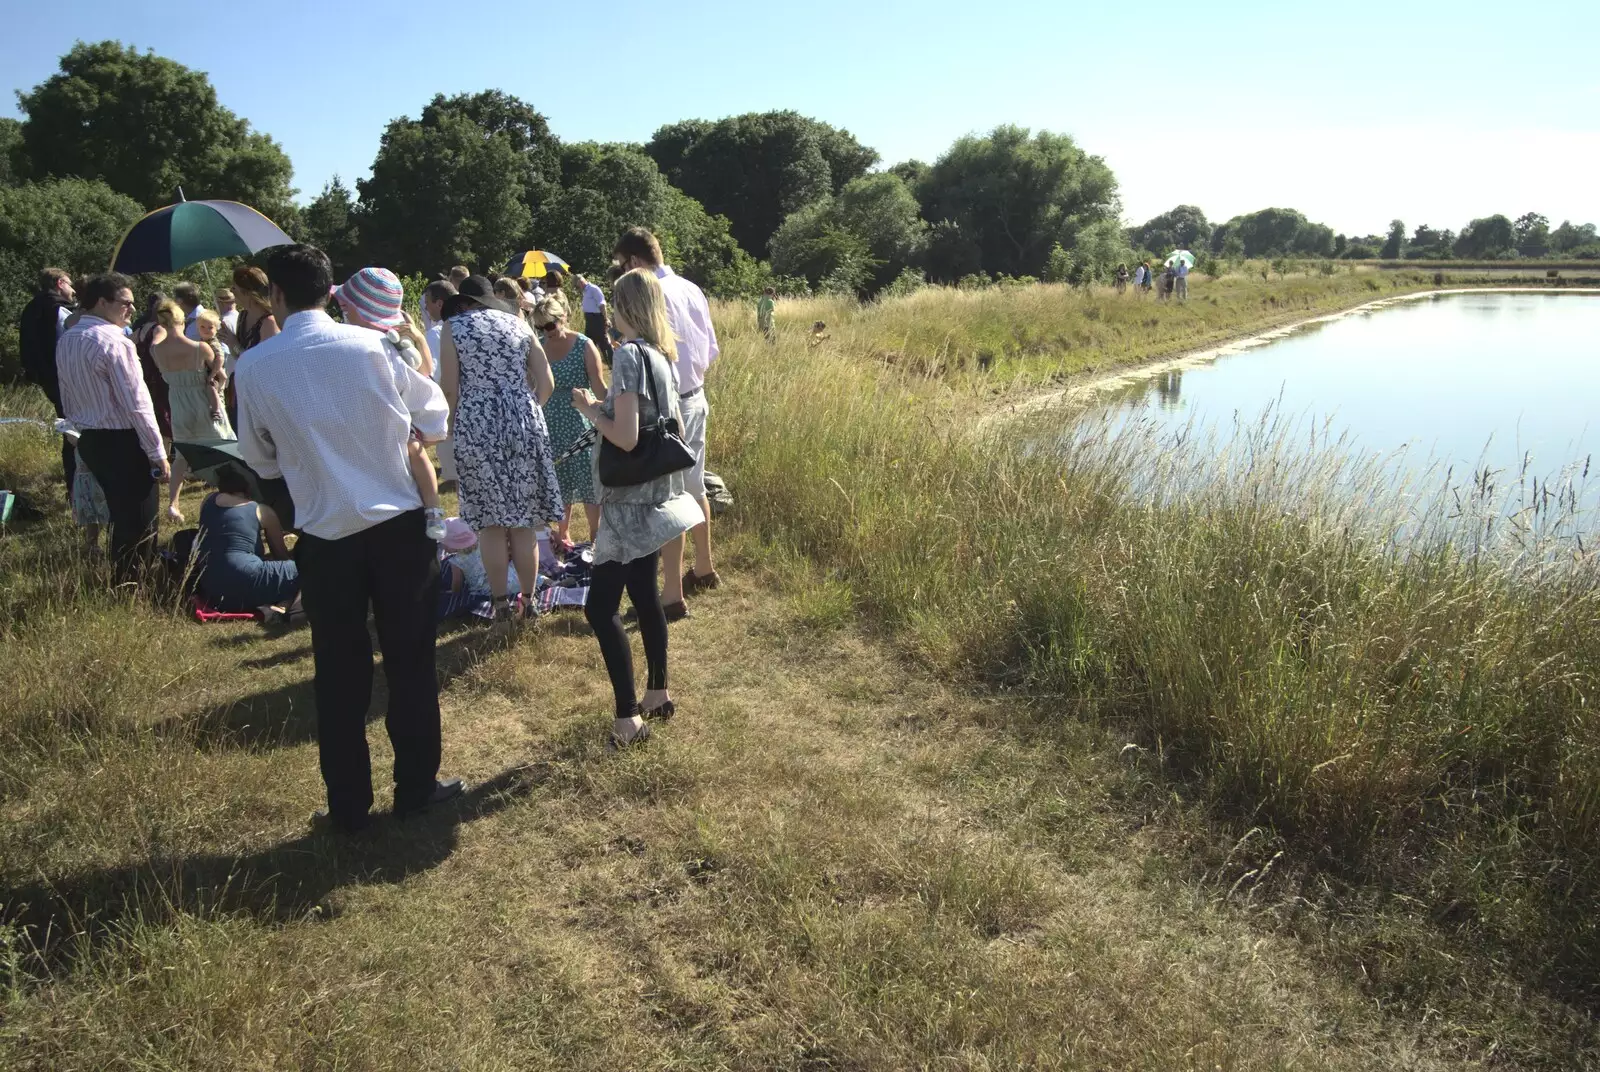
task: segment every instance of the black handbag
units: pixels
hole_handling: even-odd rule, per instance
[[[663,406],[657,393],[650,348],[640,347],[644,363],[647,392],[656,410],[657,418],[648,425],[641,421],[637,442],[633,450],[624,450],[602,436],[596,464],[600,483],[607,487],[625,487],[638,485],[692,467],[696,460],[694,454],[683,441],[679,421],[672,416],[670,407]]]

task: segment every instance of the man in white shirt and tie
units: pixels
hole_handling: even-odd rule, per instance
[[[707,425],[710,409],[704,393],[704,376],[720,351],[705,295],[697,285],[679,276],[663,262],[658,240],[647,228],[632,227],[623,233],[614,250],[613,258],[623,271],[642,269],[654,272],[661,284],[671,328],[677,341],[678,361],[674,364],[683,423],[683,439],[696,458],[695,466],[684,474],[685,491],[699,502],[705,520],[691,530],[695,551],[694,568],[683,573],[684,539],[681,535],[662,547],[663,577],[661,600],[669,622],[688,617],[685,595],[718,587],[721,583],[712,561],[709,521],[711,515],[704,485]]]
[[[372,692],[373,663],[366,618],[371,605],[389,690],[386,726],[394,751],[394,815],[403,818],[461,793],[461,780],[438,781],[442,738],[435,661],[438,572],[437,545],[427,537],[421,499],[407,463],[407,442],[414,428],[427,443],[444,438],[449,413],[441,388],[398,358],[376,331],[335,323],[325,312],[333,274],[327,256],[313,246],[279,246],[267,260],[271,304],[281,332],[255,346],[237,372],[240,453],[261,477],[286,480],[302,535],[295,549],[312,637],[320,761],[329,804],[322,817],[340,832],[365,828],[374,799],[365,723]]]

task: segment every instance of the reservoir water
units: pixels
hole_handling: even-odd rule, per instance
[[[1347,316],[1205,364],[1165,371],[1105,393],[1112,429],[1137,423],[1163,438],[1225,437],[1236,422],[1247,426],[1270,414],[1296,428],[1314,427],[1345,438],[1343,450],[1389,456],[1398,467],[1450,469],[1456,483],[1467,484],[1478,469],[1499,470],[1499,483],[1522,472],[1543,480],[1584,466],[1586,458],[1600,451],[1600,295],[1490,292],[1433,296]],[[1590,507],[1600,489],[1599,478],[1579,498]]]

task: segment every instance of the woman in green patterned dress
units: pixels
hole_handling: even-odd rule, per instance
[[[599,350],[588,337],[569,328],[569,311],[564,298],[557,291],[537,302],[532,315],[533,325],[540,334],[555,378],[555,390],[543,407],[554,453],[559,457],[592,425],[572,406],[572,388],[586,387],[602,400],[606,395]],[[591,540],[597,530],[599,518],[598,494],[594,484],[591,447],[555,464],[566,512],[556,534],[556,544],[570,548],[569,527],[574,504],[582,504]]]

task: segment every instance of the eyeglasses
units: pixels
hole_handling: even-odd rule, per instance
[[[533,325],[537,330],[544,331],[549,331],[558,327],[558,321],[550,321],[543,323],[536,323]]]
[[[131,312],[136,308],[136,302],[130,299],[113,299],[113,303],[124,307]]]

